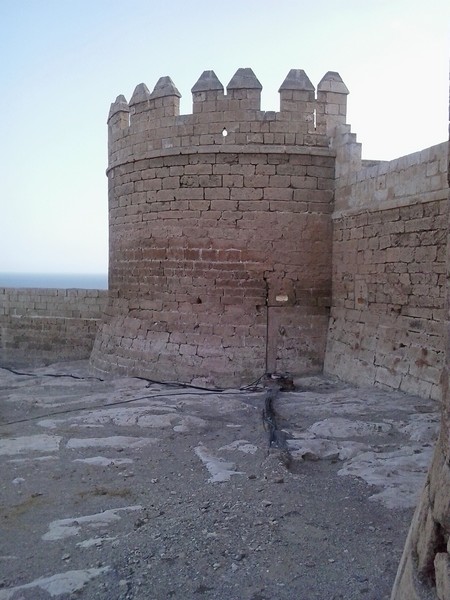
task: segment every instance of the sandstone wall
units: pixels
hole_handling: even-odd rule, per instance
[[[158,378],[232,385],[247,383],[268,371],[303,373],[322,371],[326,337],[331,277],[331,215],[334,180],[334,151],[330,149],[330,131],[339,123],[345,123],[346,88],[336,73],[328,73],[319,85],[317,94],[303,71],[291,71],[280,89],[280,112],[260,111],[261,85],[250,69],[240,69],[227,86],[227,95],[213,72],[205,72],[193,88],[193,114],[179,116],[179,93],[170,79],[162,77],[151,94],[143,83],[137,87],[128,105],[121,95],[111,107],[109,122],[110,303],[106,321],[97,338],[91,360],[96,369]]]
[[[434,398],[440,398],[440,377],[445,357],[444,321],[445,315],[446,277],[447,196],[447,145],[443,144],[392,161],[359,168],[337,180],[334,211],[332,305],[325,365],[325,371],[358,384],[383,386]]]
[[[15,365],[27,363],[44,363],[59,360],[88,358],[91,352],[100,319],[101,319],[107,303],[107,290],[75,289],[0,288],[0,365]]]

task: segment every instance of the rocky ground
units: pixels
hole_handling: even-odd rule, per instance
[[[241,600],[388,599],[418,492],[428,466],[438,425],[437,405],[413,396],[370,389],[357,389],[323,376],[297,379],[295,391],[279,393],[273,403],[275,424],[271,414],[262,417],[267,391],[263,388],[217,392],[158,384],[130,377],[102,381],[90,377],[86,362],[58,364],[17,373],[0,368],[0,449],[1,461],[0,524],[0,600],[34,600],[58,598],[125,600],[194,599]],[[268,448],[273,426],[285,449]]]

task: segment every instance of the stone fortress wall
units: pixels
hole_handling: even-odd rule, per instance
[[[391,161],[360,168],[336,180],[333,220],[333,275],[332,304],[325,364],[325,370],[346,380],[363,385],[378,385],[437,399],[441,396],[440,379],[445,357],[445,339],[443,325],[446,307],[446,256],[448,209],[447,166],[447,143]]]
[[[441,379],[441,422],[439,435],[425,484],[417,505],[398,570],[390,600],[450,600],[450,384],[450,353],[449,349],[450,333],[449,311],[450,289],[449,285],[450,269],[450,230],[447,234],[446,288],[445,293],[446,298],[444,315],[441,322],[441,328],[445,342],[445,351]],[[446,158],[447,172],[447,184],[450,184],[450,139]],[[436,165],[428,169],[429,176],[436,170]]]

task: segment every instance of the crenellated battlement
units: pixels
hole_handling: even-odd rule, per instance
[[[128,104],[122,94],[111,105],[108,119],[109,141],[109,168],[139,158],[151,157],[161,150],[179,149],[183,151],[202,146],[220,146],[222,151],[240,151],[233,146],[287,146],[329,148],[337,126],[345,124],[348,90],[338,73],[329,71],[318,84],[317,91],[304,71],[300,69],[291,69],[279,89],[280,99],[279,111],[261,111],[261,84],[251,68],[239,68],[225,88],[212,70],[204,71],[192,88],[192,114],[180,115],[180,93],[170,77],[160,77],[152,92],[142,82],[135,89]]]

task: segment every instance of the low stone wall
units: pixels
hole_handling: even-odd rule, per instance
[[[325,364],[325,371],[357,384],[387,387],[438,399],[440,395],[440,377],[444,363],[444,339],[447,207],[447,144],[441,144],[420,152],[391,161],[364,168],[338,180],[335,200],[333,254],[332,305]]]
[[[35,364],[43,364],[57,360],[79,359],[88,358],[92,349],[99,322],[105,310],[108,294],[107,290],[73,289],[6,288],[0,288],[0,365]]]

